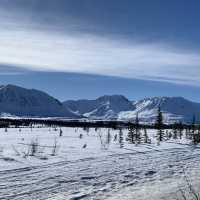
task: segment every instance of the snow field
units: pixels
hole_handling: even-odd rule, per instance
[[[34,128],[8,128],[6,133],[5,129],[0,129],[0,199],[34,200],[49,199],[106,199],[159,199],[171,195],[175,195],[181,185],[184,185],[184,172],[188,175],[195,184],[197,184],[199,175],[198,171],[200,162],[200,150],[198,146],[194,147],[186,138],[163,142],[158,145],[156,139],[156,130],[147,130],[148,134],[151,139],[151,144],[129,144],[126,140],[128,130],[123,130],[124,142],[123,148],[120,148],[119,139],[119,130],[110,130],[101,128],[95,131],[95,129],[83,130],[83,128],[67,128],[61,127],[63,137],[59,137],[60,133],[60,128],[36,127]],[[32,141],[37,141],[38,149],[34,156],[25,156]],[[57,146],[55,155],[52,155],[52,150],[55,145],[55,140]],[[110,136],[108,145],[108,132]],[[117,133],[117,139],[114,138]]]

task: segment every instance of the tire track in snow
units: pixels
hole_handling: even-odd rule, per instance
[[[180,149],[176,148],[162,151],[149,151],[142,154],[136,152],[130,153],[125,153],[109,155],[104,157],[82,159],[75,161],[64,161],[40,166],[28,167],[12,170],[0,171],[0,199],[11,200],[24,200],[35,199],[39,200],[55,198],[66,199],[105,199],[107,195],[118,189],[146,181],[152,181],[158,178],[163,179],[171,173],[178,176],[181,172],[183,164],[190,166],[195,163],[200,163],[200,152],[198,149],[192,150],[188,147]]]

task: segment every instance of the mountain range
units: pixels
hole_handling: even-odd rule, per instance
[[[129,120],[135,120],[137,113],[141,122],[147,122],[147,123],[155,121],[157,114],[159,106],[162,112],[165,123],[172,123],[181,121],[184,122],[191,122],[195,114],[196,120],[200,121],[200,103],[196,103],[188,100],[182,97],[159,97],[145,98],[141,100],[137,101],[130,101],[125,97],[121,95],[114,95],[110,96],[107,95],[100,97],[95,100],[71,100],[63,102],[64,105],[73,112],[79,115],[81,115],[91,119],[106,119]]]
[[[197,121],[200,121],[200,103],[193,102],[181,97],[157,97],[147,98],[137,101],[132,101],[121,95],[105,95],[93,100],[89,100],[85,99],[81,100],[69,100],[62,102],[44,92],[33,89],[27,89],[13,85],[6,85],[4,86],[0,86],[0,112],[1,116],[35,117],[47,117],[78,118],[113,120],[134,120],[137,114],[141,122],[151,123],[155,121],[157,115],[158,107],[160,107],[163,114],[164,120],[167,123],[172,123],[176,121],[191,122],[194,115],[195,115]]]

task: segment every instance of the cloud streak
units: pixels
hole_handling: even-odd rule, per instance
[[[132,42],[128,43],[122,40],[118,41],[97,36],[80,34],[75,36],[70,35],[44,32],[34,30],[26,31],[17,30],[1,32],[0,37],[1,42],[0,49],[0,63],[10,64],[16,66],[20,66],[27,69],[42,71],[53,71],[70,72],[87,73],[118,76],[130,78],[141,78],[148,79],[148,77],[153,77],[150,79],[157,79],[157,77],[161,77],[165,80],[176,82],[180,82],[180,79],[188,80],[190,84],[195,83],[199,84],[198,77],[200,70],[200,54],[195,52],[187,52],[160,44],[141,44]]]
[[[0,43],[0,63],[12,66],[8,67],[17,66],[22,69],[40,71],[48,71],[71,72],[95,74],[113,76],[118,76],[128,78],[136,78],[163,81],[193,85],[200,85],[200,81],[198,75],[200,72],[200,52],[192,51],[186,51],[172,45],[167,45],[164,43],[150,42],[140,43],[136,40],[127,40],[97,35],[93,33],[80,32],[81,28],[77,23],[79,27],[77,32],[72,31],[74,19],[69,26],[69,30],[65,27],[62,31],[57,27],[53,32],[51,23],[48,30],[48,23],[44,29],[44,24],[36,24],[30,18],[27,22],[23,16],[11,14],[2,9],[0,16]],[[6,71],[0,67],[2,73]]]

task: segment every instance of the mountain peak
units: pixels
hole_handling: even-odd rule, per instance
[[[93,118],[116,118],[118,113],[121,111],[125,111],[134,109],[132,104],[127,98],[122,95],[105,95],[93,100],[86,100],[68,101],[64,102],[64,105],[71,110],[80,114],[83,114],[88,117]]]
[[[10,113],[11,115],[24,116],[28,116],[49,117],[53,116],[58,117],[77,117],[76,115],[71,112],[66,108],[62,105],[62,103],[57,100],[49,95],[41,91],[32,89],[28,89],[24,88],[14,85],[8,84],[10,85],[1,86],[0,89],[0,109],[1,113]]]
[[[106,95],[102,96],[96,99],[96,100],[101,101],[129,101],[125,96],[121,95]]]

